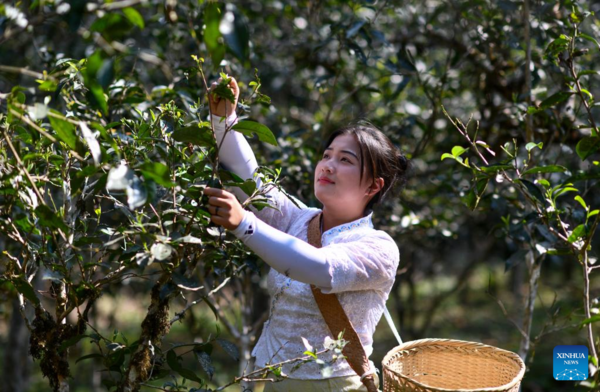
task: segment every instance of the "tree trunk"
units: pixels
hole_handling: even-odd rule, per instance
[[[243,294],[240,299],[241,311],[241,326],[240,349],[239,374],[240,376],[253,370],[250,366],[251,364],[251,339],[254,332],[252,329],[252,319],[251,321],[253,300],[252,289],[252,283],[249,275],[247,275],[242,278]],[[243,381],[240,384],[240,390],[243,392],[249,392],[253,391],[253,383],[249,382]]]
[[[141,383],[145,382],[151,376],[152,362],[154,355],[154,347],[160,347],[162,339],[170,331],[169,314],[169,301],[179,291],[175,289],[168,295],[161,299],[161,288],[170,282],[171,274],[166,271],[159,279],[152,289],[151,300],[147,315],[142,323],[142,332],[139,340],[140,344],[138,350],[131,357],[128,368],[123,381],[118,387],[117,392],[136,392],[140,391]]]
[[[13,303],[8,337],[8,341],[6,346],[5,359],[3,374],[11,376],[3,378],[4,388],[4,392],[21,392],[28,389],[29,379],[32,364],[32,360],[29,354],[29,340],[30,334],[19,310],[19,301],[15,299],[11,302]],[[30,307],[25,307],[25,314],[32,313]]]
[[[518,354],[523,360],[525,362],[529,352],[531,339],[530,338],[535,301],[537,294],[538,282],[540,277],[542,261],[544,257],[543,255],[537,260],[532,250],[526,254],[526,261],[529,268],[529,280],[528,295],[525,299],[524,308],[524,314],[522,322],[522,330],[524,334],[521,338],[520,346]]]

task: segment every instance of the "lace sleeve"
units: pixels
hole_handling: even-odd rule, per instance
[[[331,289],[321,291],[325,293],[337,293],[347,291],[372,290],[385,290],[393,285],[400,258],[398,246],[388,234],[382,231],[374,231],[374,233],[363,237],[355,241],[331,244],[323,248],[326,253],[326,258],[331,278]]]

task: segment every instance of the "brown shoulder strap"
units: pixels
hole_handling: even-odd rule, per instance
[[[344,346],[343,353],[352,369],[360,376],[371,370],[369,362],[359,337],[346,314],[336,294],[324,294],[316,286],[311,285],[312,292],[322,315],[332,334],[332,338],[336,339],[340,332],[344,332],[342,337],[349,342]],[[309,223],[307,237],[310,244],[318,248],[322,247],[320,224],[322,213],[318,213]],[[369,392],[374,392],[378,390],[372,375],[364,376],[362,381]]]

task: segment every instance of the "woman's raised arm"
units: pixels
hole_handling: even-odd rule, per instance
[[[247,140],[241,133],[232,130],[225,132],[238,122],[234,107],[230,102],[209,94],[210,105],[217,143],[221,146],[219,152],[219,160],[225,168],[245,180],[254,179],[258,187],[262,186],[261,178],[253,178],[258,166],[256,158]],[[271,189],[267,195],[271,204],[278,208],[281,212],[270,208],[265,208],[260,211],[251,208],[258,218],[278,229],[285,231],[290,225],[299,209],[287,196],[275,189]],[[238,186],[230,190],[243,202],[248,196]],[[234,94],[236,104],[239,94],[239,89],[236,81],[232,78],[229,86]],[[212,84],[211,90],[216,87],[216,83]]]

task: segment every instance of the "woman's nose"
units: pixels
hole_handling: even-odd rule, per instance
[[[332,161],[328,161],[323,164],[323,171],[326,171],[331,173],[333,171],[332,166],[330,163]]]

